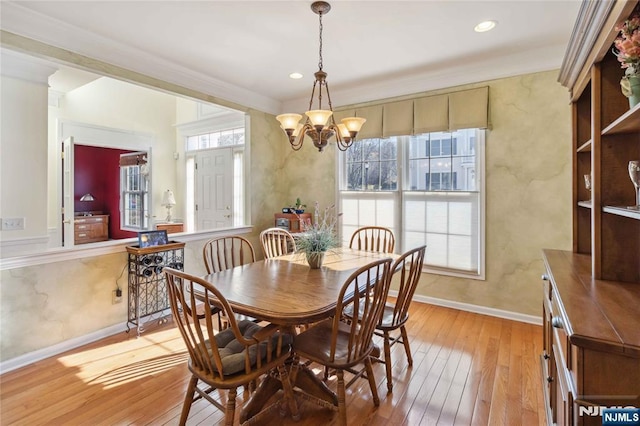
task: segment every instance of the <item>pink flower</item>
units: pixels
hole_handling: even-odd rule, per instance
[[[627,69],[627,75],[632,74],[640,75],[640,15],[636,14],[614,28],[621,33],[614,42],[613,54],[615,54],[623,69]]]

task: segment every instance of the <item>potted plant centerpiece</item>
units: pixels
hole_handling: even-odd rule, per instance
[[[640,100],[640,13],[636,12],[627,20],[615,28],[621,33],[614,42],[614,47],[613,51],[625,72],[624,76],[620,82],[623,94],[629,98],[630,107],[633,108]]]
[[[328,207],[321,213],[317,202],[315,203],[314,222],[310,223],[303,220],[300,221],[302,232],[294,235],[296,242],[296,252],[305,254],[309,266],[313,269],[317,269],[321,267],[326,252],[339,246],[336,230],[337,224],[339,214],[335,214],[335,206]]]

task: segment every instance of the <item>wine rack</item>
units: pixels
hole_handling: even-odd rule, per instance
[[[172,242],[164,245],[142,248],[135,246],[126,247],[128,254],[128,311],[127,332],[131,331],[131,326],[136,328],[138,336],[144,331],[144,325],[155,320],[162,322],[167,321],[170,309],[166,280],[163,271],[164,267],[169,267],[180,270],[184,270],[184,243]]]

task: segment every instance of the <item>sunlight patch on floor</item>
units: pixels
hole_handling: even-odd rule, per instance
[[[174,327],[168,329],[149,332],[138,337],[132,332],[121,341],[97,347],[89,345],[86,349],[78,350],[58,358],[59,362],[66,367],[77,369],[76,377],[88,384],[101,385],[106,389],[150,377],[179,366],[184,366],[185,370],[188,357],[185,345]],[[139,350],[146,347],[144,351]]]

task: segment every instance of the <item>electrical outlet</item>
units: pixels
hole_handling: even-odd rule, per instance
[[[23,217],[21,218],[2,218],[0,222],[2,230],[6,231],[13,230],[25,230],[25,218]]]
[[[118,296],[118,290],[113,290],[112,293],[112,304],[122,303],[122,295]],[[120,293],[121,295],[121,292]]]

